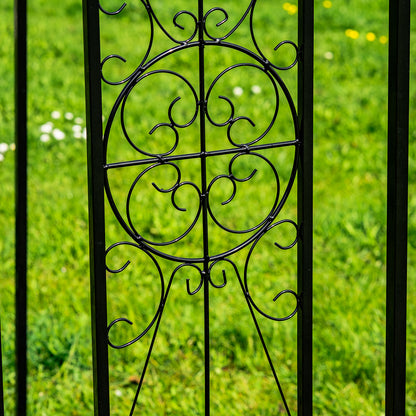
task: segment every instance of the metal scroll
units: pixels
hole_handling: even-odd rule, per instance
[[[291,40],[280,39],[267,49],[257,37],[257,12],[268,5],[254,0],[237,10],[226,3],[215,7],[206,7],[203,2],[173,12],[170,22],[165,19],[166,11],[159,3],[141,0],[133,11],[147,21],[148,42],[130,73],[117,79],[109,68],[124,65],[132,60],[115,53],[102,57],[99,46],[99,14],[107,19],[117,19],[129,12],[129,4],[124,3],[114,10],[96,2],[84,1],[84,23],[86,42],[87,104],[89,133],[91,239],[92,255],[92,291],[95,370],[102,375],[96,378],[96,414],[109,414],[108,393],[108,358],[106,349],[121,350],[133,348],[146,339],[146,347],[129,414],[140,412],[140,397],[164,321],[165,310],[171,301],[173,291],[181,290],[190,298],[200,296],[203,332],[204,415],[211,413],[211,383],[215,375],[211,367],[211,298],[217,290],[239,289],[228,295],[240,298],[257,336],[274,382],[281,412],[293,415],[284,392],[284,386],[262,330],[263,320],[279,324],[301,314],[303,294],[296,289],[296,278],[291,287],[280,286],[278,275],[270,285],[274,295],[266,299],[258,296],[253,278],[254,265],[263,242],[273,234],[275,252],[285,252],[302,243],[305,226],[303,214],[295,221],[285,210],[297,175],[305,130],[306,111],[297,112],[294,98],[284,80],[284,74],[295,71],[302,58],[302,36],[299,46]],[[112,291],[107,292],[105,281],[134,268],[129,259],[120,260],[124,249],[139,253],[155,288],[154,308],[144,324],[139,317],[122,315],[109,318],[109,324],[103,329],[107,314],[106,298],[111,299]],[[126,239],[104,244],[103,187],[112,213]],[[116,91],[114,102],[107,111],[102,111],[101,95],[103,89]],[[141,327],[131,336],[123,339],[124,328]],[[244,32],[249,42],[238,43],[240,32]],[[299,410],[304,407],[306,395],[299,399]],[[250,92],[244,95],[239,79]],[[304,16],[304,6],[300,5],[299,15]],[[301,175],[300,190],[306,183]],[[290,307],[279,308],[281,301]],[[287,62],[277,59],[280,53]]]

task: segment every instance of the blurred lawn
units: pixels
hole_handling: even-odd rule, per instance
[[[378,415],[383,414],[384,382],[386,191],[386,169],[388,2],[359,0],[335,2],[316,1],[315,77],[314,198],[314,413],[332,415]],[[85,132],[81,1],[63,0],[58,5],[42,0],[29,4],[29,406],[31,415],[91,415],[93,408],[90,341],[86,159]],[[212,297],[213,321],[213,414],[275,414],[278,400],[252,326],[240,301],[238,285],[232,280]],[[184,292],[185,272],[174,288],[164,317],[157,351],[152,358],[142,397],[148,414],[202,414],[202,329],[194,324],[201,316],[201,294],[191,298]],[[7,150],[0,164],[1,195],[0,200],[0,262],[1,266],[0,295],[6,414],[12,414],[14,381],[13,358],[14,235],[13,202],[14,171],[13,150]],[[408,382],[407,415],[416,415],[416,195],[416,108],[415,27],[416,7],[413,1],[412,20],[409,211]],[[148,27],[143,22],[142,6],[137,0],[120,20],[103,18],[103,56],[113,52],[129,58],[125,64],[107,63],[111,80],[129,73],[143,54],[148,40]],[[152,314],[144,306],[154,305],[156,294],[152,285],[149,260],[131,252],[131,257],[142,266],[141,286],[135,278],[138,269],[129,268],[127,275],[109,279],[110,320],[123,314],[148,321]],[[13,144],[13,7],[10,1],[3,6],[0,51],[0,143]],[[291,407],[296,406],[295,320],[278,325],[260,321]],[[143,354],[149,341],[147,336],[135,348],[110,352],[114,415],[128,414]],[[283,39],[296,39],[296,7],[281,0],[266,13],[259,13],[259,40],[272,48]],[[283,253],[265,247],[256,251],[256,273],[282,288],[294,283],[294,253]],[[250,81],[238,72],[228,80],[227,88],[242,87],[248,101]],[[295,97],[296,68],[281,75]],[[148,231],[154,236],[163,226],[164,218],[153,218]],[[293,197],[282,215],[293,219],[296,201]],[[215,68],[233,57],[220,55],[209,58]],[[191,66],[193,57],[190,53],[180,63],[192,78]],[[160,19],[172,28],[170,9],[163,7]],[[115,93],[105,87],[105,115]],[[117,241],[116,226],[110,223],[108,245]],[[271,111],[266,102],[252,116],[257,118]],[[106,0],[105,5],[110,11],[119,7],[118,2]],[[49,142],[42,134],[53,124]],[[221,248],[224,241],[219,237],[211,243]],[[128,33],[122,25],[131,18]],[[140,120],[139,127],[147,128],[145,120]],[[278,269],[280,274],[276,280],[272,271]],[[286,167],[286,156],[278,160]],[[115,258],[115,266],[125,258]],[[283,133],[291,131],[283,124]],[[163,2],[155,1],[156,10]],[[235,209],[245,205],[240,200]]]

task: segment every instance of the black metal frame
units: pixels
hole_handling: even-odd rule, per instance
[[[83,6],[85,47],[84,48],[86,98],[88,142],[87,140],[89,202],[90,256],[91,282],[92,324],[93,350],[94,390],[94,402],[95,414],[104,415],[109,413],[108,357],[107,332],[102,330],[107,326],[106,289],[105,278],[106,273],[105,264],[104,199],[104,180],[102,172],[102,167],[104,163],[102,139],[101,81],[100,76],[101,69],[100,62],[99,21],[99,12],[98,1],[88,2],[83,1]]]
[[[3,381],[3,375],[2,354],[2,348],[1,343],[2,345],[1,338],[1,320],[0,322],[0,416],[4,416],[4,400]]]
[[[206,22],[213,12],[223,13],[224,23],[228,18],[226,8],[216,7],[205,12],[202,0],[198,0],[198,16],[186,10],[178,12],[172,19],[177,27],[177,17],[185,14],[193,20],[195,27],[187,39],[175,39],[160,22],[149,1],[141,0],[148,14],[152,32],[147,52],[135,71],[123,81],[109,81],[101,74],[102,67],[110,58],[125,59],[118,55],[109,55],[100,62],[99,11],[108,15],[116,15],[123,12],[125,3],[116,12],[106,12],[97,1],[84,0],[84,14],[87,112],[91,229],[91,259],[95,389],[96,397],[96,414],[109,415],[107,337],[114,326],[121,322],[132,323],[126,318],[119,318],[107,325],[105,269],[105,256],[114,248],[123,245],[133,246],[147,254],[152,260],[160,275],[162,293],[159,306],[155,316],[147,328],[134,339],[122,345],[116,345],[108,339],[108,344],[114,348],[125,348],[137,341],[154,326],[154,332],[131,412],[134,411],[173,279],[178,270],[184,267],[192,267],[200,273],[200,284],[192,291],[187,280],[187,291],[190,296],[203,289],[204,299],[205,374],[205,414],[210,415],[210,359],[209,294],[210,286],[217,288],[225,286],[228,280],[224,272],[224,282],[217,286],[210,277],[212,268],[221,261],[231,264],[236,274],[269,363],[287,414],[291,414],[256,317],[257,313],[274,321],[288,320],[298,313],[299,392],[298,397],[299,414],[306,415],[312,413],[312,174],[313,38],[313,2],[304,0],[299,6],[299,48],[291,41],[281,41],[275,49],[287,43],[296,49],[296,59],[288,67],[279,67],[272,64],[258,47],[252,21],[257,0],[252,0],[237,24],[219,39],[210,34]],[[266,136],[276,119],[278,107],[269,126],[262,135],[244,143],[236,143],[231,134],[232,126],[243,118],[254,126],[254,122],[245,116],[235,117],[233,101],[227,96],[219,96],[231,106],[231,116],[225,123],[218,123],[213,120],[208,109],[210,94],[216,83],[223,75],[237,67],[252,67],[267,75],[276,93],[281,92],[288,102],[292,114],[295,136],[291,141],[261,144],[261,140]],[[290,146],[295,148],[294,166],[286,190],[280,200],[278,194],[269,213],[262,222],[246,230],[233,230],[222,224],[214,214],[209,198],[213,186],[218,180],[227,179],[233,184],[234,192],[226,204],[234,199],[237,183],[249,181],[256,171],[246,178],[238,178],[233,173],[233,164],[239,158],[249,154],[264,161],[273,169],[278,189],[279,177],[275,166],[259,151]],[[168,127],[175,133],[176,141],[170,150],[160,153],[147,152],[134,143],[129,136],[124,121],[124,112],[128,95],[144,78],[161,73],[168,74],[182,80],[191,91],[195,101],[195,112],[190,121],[182,125],[174,121],[171,110],[180,97],[170,103],[168,115],[170,122],[157,124],[150,133],[161,127]],[[292,244],[281,249],[289,249],[299,242],[298,293],[288,289],[282,290],[274,300],[285,294],[295,297],[297,306],[291,314],[280,318],[267,315],[254,301],[248,287],[247,265],[253,250],[259,240],[274,227],[288,222],[296,228],[296,237]],[[174,168],[178,176],[177,182],[169,189],[162,189],[153,184],[157,192],[171,193],[173,206],[180,211],[184,211],[175,203],[175,193],[182,186],[192,186],[199,196],[200,202],[195,219],[184,233],[173,240],[162,242],[151,241],[139,233],[130,215],[130,199],[135,187],[145,174],[154,169],[166,166]],[[190,48],[198,49],[199,87],[195,89],[188,80],[173,70],[152,70],[152,66],[169,55]],[[210,85],[205,86],[205,49],[218,47],[229,48],[245,54],[253,63],[232,65],[223,70]],[[128,166],[145,167],[131,185],[126,201],[126,216],[122,214],[113,197],[109,177],[113,169],[122,169]],[[137,151],[137,158],[133,160],[109,163],[106,156],[114,120],[119,112],[126,141]],[[195,257],[177,257],[163,251],[165,246],[176,244],[191,232],[198,219],[203,223],[203,254]],[[104,250],[103,184],[113,213],[132,240],[119,242]],[[228,233],[250,234],[244,242],[222,253],[211,254],[208,240],[209,220]],[[290,192],[299,164],[299,226],[290,220],[275,221]],[[199,119],[200,152],[183,154],[175,153],[179,139],[178,130],[191,125]],[[110,113],[104,131],[101,125],[101,82],[113,85],[125,84]],[[216,127],[228,126],[227,137],[232,147],[213,151],[207,149],[205,126],[207,122]],[[289,92],[276,71],[290,69],[299,62],[299,118]],[[200,187],[194,182],[181,182],[181,171],[176,162],[199,158],[201,175]],[[207,159],[221,155],[231,155],[228,171],[209,181],[206,170]],[[228,41],[228,37],[237,30],[244,20],[248,20],[254,51]],[[171,48],[149,60],[156,26],[174,43]],[[242,278],[231,256],[247,245],[251,245]],[[157,256],[178,263],[170,277],[165,279],[158,264]],[[115,271],[106,266],[108,272],[121,273],[129,263]]]
[[[298,38],[301,57],[299,64],[298,81],[298,108],[300,123],[300,135],[302,139],[298,177],[298,220],[301,225],[300,231],[302,244],[298,246],[298,291],[301,295],[302,313],[298,321],[298,414],[303,416],[312,415],[313,374],[313,346],[312,342],[313,318],[312,302],[313,298],[313,212],[313,74],[314,52],[314,1],[300,0],[298,4],[299,17],[298,22]]]
[[[406,317],[407,295],[407,264],[408,168],[409,112],[409,67],[410,45],[410,0],[390,1],[389,16],[389,55],[388,154],[387,225],[387,286],[386,381],[386,416],[405,415],[406,377]]]
[[[15,141],[16,145],[15,160],[15,259],[16,286],[15,291],[16,314],[15,325],[16,331],[15,342],[16,376],[16,415],[23,416],[27,415],[27,248],[28,244],[27,236],[27,114],[27,0],[14,0],[15,18]]]
[[[390,1],[389,73],[388,192],[387,291],[386,399],[386,416],[405,414],[406,322],[408,150],[410,2],[406,0]],[[104,170],[105,160],[102,142],[101,99],[101,72],[99,32],[99,0],[83,0],[85,44],[86,91],[88,128],[89,183],[91,272],[95,408],[95,414],[109,415],[108,358],[108,340],[105,295],[106,252],[104,230],[104,191],[105,183]],[[313,86],[313,1],[300,0],[299,4],[298,75],[299,94],[298,101],[299,139],[298,190],[299,208],[298,251],[299,275],[297,295],[300,307],[298,315],[298,344],[299,414],[312,415],[312,164]],[[16,415],[26,416],[27,390],[27,281],[27,69],[27,19],[26,0],[15,0],[15,56],[16,206]],[[209,267],[205,252],[203,286],[207,297],[209,284],[214,284],[206,277]],[[3,392],[3,380],[0,376],[0,415],[4,415]],[[203,38],[196,42],[203,50]],[[201,12],[195,22],[203,22]],[[2,363],[0,338],[0,369]]]

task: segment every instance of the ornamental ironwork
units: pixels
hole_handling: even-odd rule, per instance
[[[171,21],[165,22],[166,7],[142,0],[134,12],[147,17],[149,40],[133,69],[129,75],[114,80],[114,68],[132,61],[119,54],[110,54],[101,59],[101,81],[107,90],[115,89],[116,98],[108,113],[103,112],[103,183],[110,208],[128,238],[110,243],[105,252],[107,279],[113,279],[133,268],[129,259],[122,260],[122,248],[134,249],[147,259],[141,262],[152,266],[152,285],[158,288],[154,308],[143,325],[143,316],[118,316],[109,318],[107,333],[109,349],[118,350],[132,348],[148,336],[146,356],[137,376],[137,386],[130,412],[139,411],[141,393],[163,322],[162,318],[170,300],[174,282],[183,281],[182,289],[189,296],[202,296],[205,415],[210,414],[212,372],[211,368],[210,297],[213,291],[234,287],[230,296],[240,299],[253,325],[274,381],[279,403],[274,408],[289,415],[291,411],[260,321],[286,322],[297,314],[301,301],[296,289],[296,260],[294,278],[289,288],[279,278],[279,270],[272,270],[273,280],[267,286],[274,295],[265,298],[253,282],[257,248],[270,234],[275,254],[296,247],[300,232],[292,210],[285,210],[297,173],[301,140],[295,102],[282,76],[298,65],[299,47],[291,40],[281,39],[265,49],[257,36],[257,11],[264,5],[255,0],[250,1],[240,14],[226,6],[206,8],[200,0],[194,10],[182,9],[172,14]],[[116,19],[129,11],[125,2],[118,10],[107,10],[103,4],[99,5],[102,17]],[[125,340],[126,327],[142,328]],[[110,290],[107,295],[110,303],[113,294]],[[134,278],[140,281],[139,269]]]

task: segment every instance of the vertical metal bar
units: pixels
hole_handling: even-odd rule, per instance
[[[409,120],[409,68],[410,34],[410,0],[390,0],[389,5],[389,53],[388,154],[387,217],[387,315],[386,338],[386,416],[405,415],[406,380],[406,315],[407,293],[407,227],[408,205],[408,142]]]
[[[16,381],[16,415],[25,416],[27,412],[27,41],[27,5],[26,0],[15,0],[14,5],[15,29],[15,123],[15,142],[16,146],[15,159],[15,258],[16,287],[15,294],[16,319],[15,323]]]
[[[198,20],[199,30],[198,34],[199,46],[199,83],[200,117],[200,139],[201,161],[201,180],[203,227],[203,242],[204,264],[204,343],[205,377],[205,416],[210,416],[210,333],[209,284],[209,250],[208,219],[207,182],[206,173],[206,141],[205,118],[206,114],[205,91],[205,66],[203,18],[204,16],[204,4],[203,0],[198,0]]]
[[[301,297],[301,308],[298,318],[298,412],[300,416],[312,415],[312,292],[313,288],[312,279],[312,264],[313,260],[312,243],[313,236],[312,221],[313,197],[313,78],[314,32],[314,5],[313,0],[299,0],[298,9],[298,39],[300,55],[298,74],[298,108],[300,127],[300,140],[301,140],[299,169],[298,174],[298,221],[300,225],[300,243],[298,247],[298,292]]]
[[[2,354],[1,334],[1,321],[0,324],[0,416],[4,416],[4,401],[3,382],[3,373]]]
[[[94,406],[95,416],[105,416],[110,415],[107,327],[106,280],[105,257],[104,201],[104,161],[102,135],[102,111],[100,54],[99,0],[83,0],[84,54],[86,102],[88,172],[90,254],[92,336],[93,352]]]

